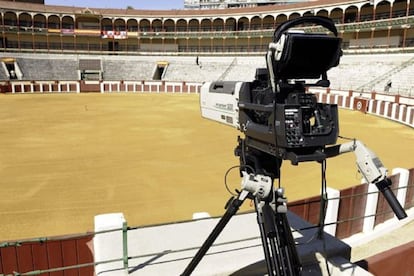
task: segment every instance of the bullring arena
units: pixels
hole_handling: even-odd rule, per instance
[[[276,26],[288,19],[309,15],[310,11],[334,19],[343,40],[344,55],[339,66],[328,72],[331,88],[312,90],[321,102],[336,103],[340,108],[340,135],[361,140],[374,150],[392,174],[395,167],[407,170],[405,209],[413,208],[414,148],[414,85],[411,79],[414,72],[414,6],[410,1],[383,1],[370,4],[364,1],[320,1],[298,4],[229,10],[201,11],[128,11],[63,7],[0,1],[2,23],[0,82],[0,140],[0,184],[2,199],[0,203],[0,241],[25,241],[36,242],[39,237],[61,237],[78,233],[89,242],[94,232],[94,215],[121,212],[132,227],[189,220],[195,212],[205,212],[219,217],[229,196],[223,181],[226,170],[239,162],[233,153],[240,131],[200,117],[199,93],[202,82],[220,80],[253,81],[256,68],[265,67],[265,49]],[[282,167],[282,183],[290,203],[318,196],[320,191],[320,165],[315,162],[293,166],[286,160]],[[328,160],[327,173],[328,186],[339,191],[353,188],[362,182],[352,154]],[[21,252],[12,243],[2,246],[1,273],[54,269],[56,264],[16,266],[19,262],[5,257],[7,252]],[[240,179],[236,170],[227,179],[232,190],[239,188]],[[355,234],[354,225],[347,225],[346,233],[337,230],[337,237],[346,238]],[[91,270],[78,268],[79,275],[91,275]],[[246,203],[241,211],[253,211],[253,207]],[[306,32],[319,32],[319,28],[307,27]],[[59,267],[70,265],[63,258]],[[112,30],[119,32],[115,36],[110,36]],[[32,252],[37,245],[30,244]]]

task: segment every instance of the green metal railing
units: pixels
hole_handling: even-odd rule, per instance
[[[129,264],[129,260],[141,258],[145,258],[157,256],[163,256],[167,254],[179,253],[197,250],[199,247],[193,247],[176,250],[167,250],[163,252],[157,252],[148,254],[132,256],[128,256],[128,231],[139,229],[141,227],[128,227],[126,222],[124,222],[122,228],[101,231],[91,232],[79,235],[65,236],[64,238],[54,237],[50,238],[44,237],[20,241],[0,243],[0,248],[13,247],[18,247],[23,245],[26,243],[34,243],[38,242],[42,244],[49,241],[58,241],[83,238],[103,234],[122,231],[123,243],[123,256],[119,258],[96,262],[83,263],[74,265],[51,268],[39,270],[35,270],[26,272],[19,272],[15,271],[11,274],[0,274],[0,276],[15,276],[38,275],[49,273],[89,267],[95,267],[99,265],[123,261],[123,269],[127,270],[130,269]],[[348,218],[327,224],[325,226],[334,224],[338,225],[344,223],[355,221],[370,217],[388,215],[394,211],[389,210],[376,213],[377,214]],[[237,250],[249,247],[261,247],[260,236],[251,236],[253,237],[217,243],[213,246],[219,246],[246,241],[258,240],[257,244],[247,246],[239,248]],[[342,196],[335,198],[329,198],[328,200],[339,200],[351,197],[357,197],[366,196],[377,192],[368,192],[355,194],[348,196]],[[292,232],[298,232],[306,230],[319,228],[319,225],[315,225],[292,230]],[[414,184],[406,186],[393,189],[393,190],[414,188]],[[182,257],[176,260],[190,259],[193,257],[189,256],[190,257]],[[294,203],[288,206],[296,206]],[[303,204],[310,204],[308,202]]]

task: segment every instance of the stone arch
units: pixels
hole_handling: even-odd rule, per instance
[[[176,23],[176,31],[181,32],[186,32],[188,31],[187,26],[187,21],[183,19],[179,19]]]
[[[242,31],[249,30],[250,28],[250,22],[248,18],[246,17],[243,17],[239,18],[237,25],[237,31]]]
[[[374,8],[371,4],[367,3],[361,7],[360,14],[360,21],[369,21],[373,20]]]
[[[336,24],[342,24],[343,22],[343,10],[341,8],[337,7],[330,12],[330,17],[334,22]]]
[[[359,20],[359,11],[357,6],[351,5],[346,8],[344,14],[344,23],[349,23],[358,22]]]
[[[20,14],[19,13],[18,19],[18,23],[19,27],[32,27],[33,22],[32,20],[32,16],[29,14],[24,12]]]
[[[132,18],[127,20],[127,31],[130,32],[138,32],[138,21],[135,19]]]
[[[62,19],[62,28],[65,29],[74,29],[75,27],[75,25],[74,18],[70,16],[63,16]]]
[[[375,18],[376,20],[381,19],[387,19],[391,17],[391,6],[390,2],[386,1],[382,1],[378,3],[377,4],[375,10]]]
[[[270,15],[268,15],[263,18],[263,29],[274,29],[275,25],[275,20],[274,16]]]
[[[191,19],[188,24],[188,30],[191,32],[196,32],[200,30],[200,25],[198,20],[196,19]]]
[[[149,20],[147,19],[143,19],[139,21],[139,30],[143,32],[150,32],[151,30],[151,24]]]
[[[329,16],[329,12],[325,9],[323,9],[319,10],[316,14],[318,16],[322,16],[327,17]]]
[[[152,22],[152,31],[159,33],[157,32],[163,32],[163,23],[161,19],[154,19]]]
[[[303,13],[303,16],[313,16],[314,15],[314,11],[307,11]]]
[[[213,26],[213,31],[220,31],[218,32],[224,31],[224,20],[221,18],[218,18],[214,19],[212,24]]]
[[[166,19],[164,22],[164,31],[169,32],[174,32],[176,29],[174,21],[171,19]]]
[[[56,15],[50,15],[47,20],[47,28],[52,29],[60,29],[61,27],[60,18]]]
[[[103,18],[101,21],[101,30],[104,31],[112,31],[113,29],[113,24],[112,19],[108,18]]]
[[[200,30],[203,31],[211,31],[212,29],[212,20],[209,18],[205,18],[201,20],[200,26]]]
[[[227,18],[225,22],[225,31],[236,31],[237,27],[237,22],[235,18],[231,17],[229,18]]]
[[[46,28],[47,26],[46,16],[42,14],[35,14],[33,18],[33,26],[37,28]]]
[[[289,20],[295,19],[301,17],[301,16],[298,12],[294,12],[289,15]]]
[[[125,20],[121,18],[118,18],[114,20],[114,30],[117,31],[126,31],[126,24]]]
[[[406,0],[395,0],[392,7],[393,12],[392,17],[399,17],[408,16],[407,11],[408,1]],[[411,1],[412,4],[414,1]]]
[[[263,23],[262,19],[259,16],[255,16],[251,18],[250,23],[250,30],[258,30],[262,29]]]

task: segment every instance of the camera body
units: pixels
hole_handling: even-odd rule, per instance
[[[336,104],[330,104],[318,103],[315,94],[306,93],[302,83],[298,83],[284,87],[285,92],[276,97],[270,87],[258,79],[252,82],[235,82],[231,81],[206,83],[202,86],[200,94],[200,103],[202,116],[236,128],[245,134],[246,145],[279,158],[291,160],[293,164],[304,161],[317,161],[324,158],[322,150],[324,146],[336,143],[339,131],[338,122],[338,109]],[[257,69],[263,73],[264,69]]]
[[[326,74],[329,69],[338,65],[342,51],[340,47],[342,40],[337,37],[338,33],[334,24],[330,18],[315,16],[309,16],[288,21],[278,27],[275,31],[273,40],[270,44],[266,57],[267,68],[257,68],[255,80],[251,82],[221,81],[206,83],[201,87],[200,102],[202,116],[237,128],[245,134],[244,145],[280,159],[289,160],[294,164],[306,161],[320,161],[326,158],[324,151],[325,146],[336,143],[339,132],[338,117],[338,107],[334,104],[319,103],[315,95],[307,92],[308,87],[314,86],[329,87],[329,81]],[[326,33],[315,34],[288,30],[296,25],[315,24],[323,26],[333,33],[333,36]]]
[[[338,111],[336,105],[326,104],[316,102],[316,96],[312,94],[289,94],[288,103],[284,104],[277,104],[276,110],[275,127],[278,145],[285,148],[319,147],[331,144],[335,144],[338,134]]]

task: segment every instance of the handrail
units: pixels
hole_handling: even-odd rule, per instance
[[[380,75],[366,83],[360,86],[355,90],[359,90],[363,92],[364,88],[372,89],[374,86],[382,81],[392,78],[393,76],[412,64],[413,64],[414,60],[414,57],[392,68],[388,71]]]
[[[129,260],[146,257],[150,257],[159,254],[159,252],[150,253],[141,255],[135,255],[131,256],[125,255],[121,258],[117,258],[104,261],[85,263],[78,264],[74,265],[58,267],[40,270],[36,270],[25,272],[20,272],[14,271],[13,274],[0,274],[2,276],[27,276],[40,275],[44,273],[49,273],[94,266],[122,261]],[[389,214],[394,212],[390,210],[391,211],[385,211],[370,215],[359,216],[336,221],[337,222],[324,223],[323,227],[324,226],[337,225],[344,223],[367,218]],[[252,237],[216,243],[214,246],[221,246],[246,241],[260,240],[260,236],[252,236]],[[176,250],[169,250],[162,252],[164,255],[195,250],[199,247],[189,247]],[[298,232],[306,230],[315,229],[320,227],[317,225],[313,225],[311,226],[303,227],[296,229],[292,229],[292,232]],[[99,234],[124,230],[123,227],[119,229],[115,229],[104,231],[100,231],[88,233],[89,234]],[[139,229],[139,227],[127,227],[127,231]],[[250,245],[249,247],[255,246],[259,247],[262,244],[259,242],[255,245]],[[38,240],[51,240],[53,239],[47,238],[39,238]],[[74,235],[73,237],[82,237],[86,234],[82,234],[78,236]],[[405,187],[399,187],[401,188],[414,187],[414,185],[410,185]],[[179,260],[189,259],[192,257],[184,257]],[[338,198],[329,198],[328,201],[332,200],[336,200]],[[352,196],[356,197],[363,194],[357,194]],[[123,268],[125,269],[129,269],[129,265]],[[242,247],[237,249],[243,249]]]

